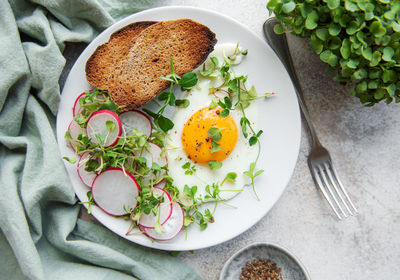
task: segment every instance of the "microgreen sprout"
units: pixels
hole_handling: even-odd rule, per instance
[[[222,167],[222,163],[223,162],[217,161],[210,160],[208,163],[209,166],[211,170],[215,170],[220,168]]]
[[[223,150],[218,143],[222,138],[222,134],[219,128],[215,127],[211,127],[208,131],[208,135],[211,139],[211,142],[212,146],[210,152],[211,153],[213,153]]]
[[[234,183],[237,177],[237,173],[233,172],[229,172],[225,177],[221,183],[221,186],[227,181],[232,183],[233,181]]]
[[[220,76],[224,82],[218,86],[214,87],[209,90],[210,94],[214,94],[215,97],[210,104],[210,109],[219,106],[223,109],[219,115],[226,118],[232,110],[239,110],[243,116],[240,119],[240,125],[243,135],[248,141],[250,146],[258,145],[258,154],[256,160],[250,164],[249,169],[243,174],[250,177],[254,193],[258,199],[259,199],[255,189],[254,179],[263,172],[262,170],[256,171],[256,165],[259,158],[261,146],[259,140],[263,132],[262,130],[255,131],[251,122],[247,117],[245,110],[251,103],[251,102],[260,98],[267,98],[273,93],[265,93],[261,95],[258,94],[254,86],[251,86],[249,90],[247,86],[247,75],[234,75],[233,66],[239,55],[247,55],[247,51],[241,51],[238,45],[237,45],[233,55],[229,56],[220,66],[217,59],[210,58],[211,65],[208,69],[204,67],[200,74],[204,76],[211,76],[215,77]],[[222,162],[214,161],[209,161],[209,167],[213,170],[218,169],[222,167]],[[217,141],[212,141],[212,152],[218,151],[220,148]],[[227,95],[222,98],[218,98],[216,94],[218,91]],[[216,131],[211,131],[211,134],[215,134]],[[227,179],[222,182],[222,185]]]
[[[169,90],[160,93],[158,97],[158,101],[164,101],[164,103],[155,113],[148,109],[144,108],[143,110],[153,118],[156,125],[164,132],[166,132],[173,128],[174,124],[171,120],[163,115],[163,113],[167,106],[176,106],[181,108],[185,108],[189,106],[189,99],[176,99],[173,89],[175,85],[179,85],[182,90],[189,90],[196,85],[198,80],[197,75],[193,72],[189,72],[185,74],[181,77],[175,73],[173,57],[171,55],[170,64],[171,73],[165,76],[166,77],[161,76],[161,78],[170,82]]]
[[[96,205],[93,199],[92,193],[93,192],[89,191],[86,193],[87,197],[88,200],[85,202],[79,202],[79,204],[86,204],[87,206],[87,213],[90,215],[92,212],[92,205]]]
[[[80,112],[73,119],[83,128],[86,124],[86,123],[92,114],[97,111],[106,109],[114,112],[119,113],[121,108],[114,103],[109,96],[108,91],[99,89],[95,87],[91,90],[85,91],[85,93],[79,100],[79,104],[81,108]]]
[[[186,170],[185,171],[184,175],[191,175],[195,174],[196,170],[196,166],[195,165],[191,165],[191,163],[190,162],[186,162],[186,163],[182,165],[182,169]]]

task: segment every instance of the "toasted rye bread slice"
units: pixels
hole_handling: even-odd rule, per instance
[[[182,75],[193,70],[204,62],[210,52],[212,52],[217,41],[213,32],[207,27],[189,19],[181,19],[177,20],[159,22],[146,28],[136,39],[134,44],[125,59],[121,60],[109,77],[106,86],[112,99],[117,105],[124,106],[125,110],[141,107],[154,98],[160,92],[169,86],[169,82],[160,78],[169,74],[171,70],[170,65],[171,56],[173,57],[175,74]]]
[[[156,23],[152,21],[144,21],[142,22],[136,22],[128,25],[120,29],[112,34],[107,42],[97,47],[94,53],[91,55],[86,64],[86,76],[89,83],[93,86],[103,89],[107,89],[107,83],[109,75],[113,71],[116,64],[121,60],[125,59],[136,39],[144,29]]]

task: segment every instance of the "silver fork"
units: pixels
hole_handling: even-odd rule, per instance
[[[289,50],[287,41],[286,34],[278,35],[273,31],[273,27],[279,22],[274,18],[268,18],[263,27],[265,36],[268,43],[283,63],[290,76],[296,91],[300,108],[303,116],[309,129],[312,141],[312,148],[308,158],[308,164],[314,181],[321,191],[338,218],[340,219],[355,215],[358,212],[342,183],[341,182],[333,165],[331,157],[327,149],[322,146],[318,138],[307,108],[304,101],[302,90],[295,71]]]

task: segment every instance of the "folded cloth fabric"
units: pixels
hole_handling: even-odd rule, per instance
[[[78,218],[79,206],[62,161],[55,138],[55,118],[60,97],[59,79],[65,63],[65,59],[62,54],[66,42],[89,42],[100,31],[124,16],[151,6],[152,2],[123,0],[13,0],[9,2],[2,0],[0,4],[0,209],[0,279],[200,279],[200,277],[178,259],[165,252],[153,250],[136,245],[119,237],[105,228]]]

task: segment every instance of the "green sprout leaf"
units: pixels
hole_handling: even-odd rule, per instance
[[[161,115],[157,117],[156,121],[159,126],[160,127],[162,131],[166,132],[173,128],[174,127],[174,123],[169,119]]]
[[[185,74],[184,74],[180,80],[179,80],[178,84],[184,89],[190,89],[196,85],[198,81],[197,75],[193,72],[189,72]]]
[[[222,134],[219,128],[215,127],[211,127],[208,131],[208,135],[213,138],[212,139],[213,141],[218,142],[221,140],[222,136]]]
[[[113,121],[107,120],[106,123],[106,127],[109,132],[113,132],[115,130],[116,126],[116,125]]]
[[[72,164],[75,164],[76,162],[76,158],[73,158],[63,157],[63,159]]]
[[[105,102],[101,103],[101,105],[100,109],[102,110],[104,109],[109,110],[115,112],[117,112],[119,108],[118,105],[117,105],[110,99],[106,100]]]
[[[196,166],[195,165],[191,165],[191,163],[190,162],[186,162],[186,163],[182,165],[182,169],[186,170],[185,171],[185,175],[191,175],[195,174],[196,170]]]
[[[229,109],[223,109],[220,114],[220,116],[225,118],[226,117],[229,115],[230,111]]]
[[[211,170],[215,170],[221,168],[222,166],[222,162],[218,161],[209,161],[208,164]]]
[[[221,183],[222,186],[226,181],[227,181],[232,183],[235,182],[235,181],[237,177],[237,173],[233,172],[229,172],[225,177]]]
[[[180,108],[186,108],[190,105],[190,101],[187,99],[176,99],[175,102],[175,106],[179,107]]]

